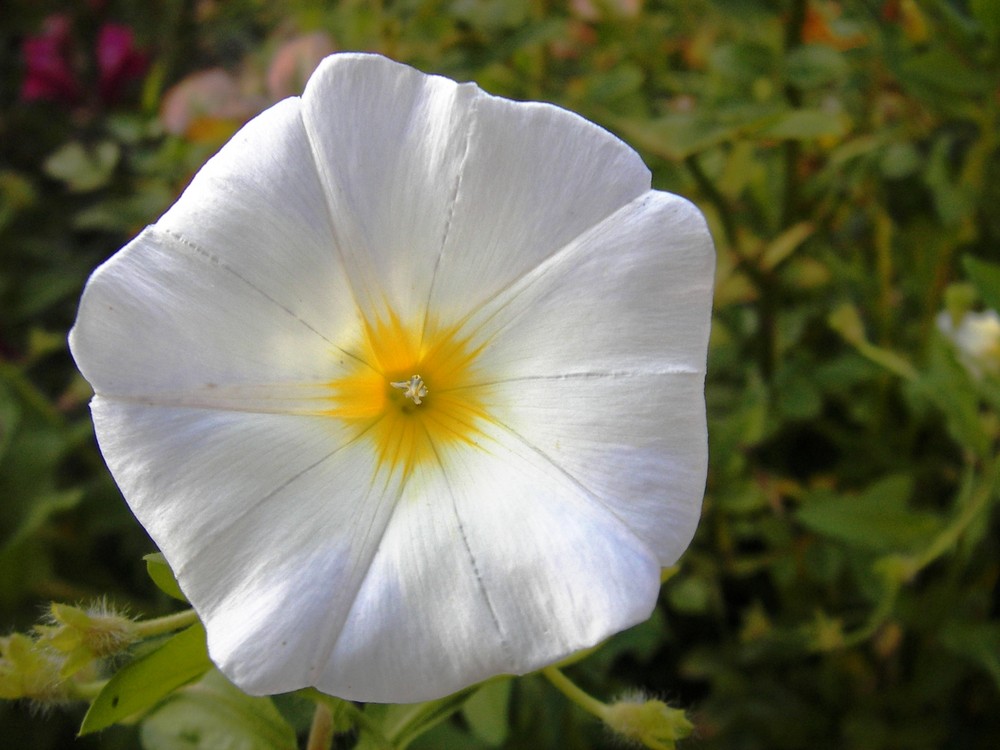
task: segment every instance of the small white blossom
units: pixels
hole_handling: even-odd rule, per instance
[[[300,98],[285,99],[250,122],[203,168],[173,208],[92,275],[70,340],[74,356],[96,393],[91,407],[102,451],[131,508],[161,549],[207,629],[210,655],[230,679],[251,693],[278,693],[310,685],[350,700],[405,702],[438,697],[494,675],[535,670],[647,618],[657,599],[660,567],[673,564],[692,538],[699,515],[707,456],[703,390],[714,262],[711,240],[699,211],[680,197],[650,189],[650,174],[634,151],[601,128],[550,104],[512,102],[372,55],[340,54],[323,61]]]
[[[969,311],[964,313],[956,326],[954,316],[946,310],[939,313],[937,319],[938,329],[954,344],[964,364],[975,377],[982,377],[984,373],[1000,374],[1000,315],[994,310],[986,310],[982,312]]]

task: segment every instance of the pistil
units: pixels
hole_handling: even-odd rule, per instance
[[[419,375],[413,375],[406,381],[390,382],[390,386],[404,391],[404,396],[411,399],[415,405],[420,405],[423,398],[427,396],[428,391],[422,379]]]

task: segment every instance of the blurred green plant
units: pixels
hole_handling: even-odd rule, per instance
[[[143,638],[116,655],[91,650],[79,632],[30,630],[47,601],[111,600],[162,623],[176,605],[164,564],[148,560],[152,587],[139,560],[154,548],[128,514],[96,451],[85,403],[89,394],[70,361],[64,339],[87,273],[172,201],[201,163],[247,118],[300,83],[311,58],[332,48],[375,50],[425,69],[476,81],[497,95],[554,101],[603,124],[643,151],[657,187],[688,195],[708,214],[720,253],[708,389],[712,462],[703,521],[694,545],[664,588],[657,616],[564,670],[579,687],[602,697],[641,690],[693,710],[694,746],[710,748],[992,748],[1000,744],[1000,556],[996,520],[1000,387],[985,329],[973,354],[958,335],[963,321],[1000,307],[1000,14],[991,0],[691,0],[585,0],[536,2],[496,0],[293,1],[50,2],[14,5],[0,30],[0,517],[0,623],[13,634],[0,640],[0,674],[57,674],[17,690],[63,684],[42,639],[71,655],[80,692],[38,694],[66,705],[43,719],[10,702],[0,705],[5,740],[14,747],[66,747],[95,694],[85,728],[116,726],[75,740],[75,747],[218,748],[223,734],[257,748],[290,747],[308,737],[334,739],[336,747],[379,745],[368,725],[413,748],[575,748],[613,746],[617,741],[541,676],[492,682],[450,702],[414,707],[358,707],[331,701],[315,716],[308,696],[243,697],[209,668],[196,626],[164,640]],[[74,101],[24,101],[25,45],[55,13],[66,20],[69,68],[82,90]],[[101,28],[111,22],[129,27],[149,66],[114,102],[101,100],[93,51]],[[154,695],[137,688],[166,664],[175,677],[167,692]],[[81,622],[80,609],[58,609],[57,622]]]

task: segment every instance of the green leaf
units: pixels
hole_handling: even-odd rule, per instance
[[[882,174],[889,179],[901,179],[917,172],[922,163],[922,158],[918,150],[912,143],[906,142],[890,143],[881,156],[879,164]]]
[[[44,170],[47,175],[63,182],[74,192],[88,192],[104,186],[109,180],[119,160],[120,152],[118,145],[111,141],[103,141],[92,148],[88,148],[76,141],[66,144],[48,157],[44,164]]]
[[[844,117],[838,113],[832,113],[818,109],[799,109],[780,115],[759,132],[761,137],[788,140],[807,140],[825,137],[841,137],[846,131],[846,123]]]
[[[688,615],[702,615],[709,612],[713,599],[711,583],[697,575],[685,575],[674,579],[666,589],[666,597],[672,609],[680,613]]]
[[[963,266],[967,274],[976,287],[984,303],[989,307],[1000,312],[1000,265],[980,260],[972,256],[966,255],[962,259]]]
[[[177,692],[143,720],[141,727],[142,745],[147,750],[295,750],[297,743],[294,730],[283,718],[269,698],[249,696],[234,686],[214,668],[199,681]]]
[[[109,680],[90,707],[81,725],[80,736],[98,731],[154,706],[173,691],[204,674],[212,665],[207,653],[204,627],[199,623],[175,635],[158,648],[124,667]]]
[[[500,746],[506,739],[509,732],[509,711],[512,680],[505,678],[500,678],[484,684],[468,699],[462,708],[462,713],[474,735],[488,744],[494,746]]]
[[[152,553],[143,557],[147,565],[147,573],[159,589],[171,597],[187,603],[187,600],[180,588],[172,571],[161,553]]]
[[[968,98],[988,94],[995,85],[995,81],[988,68],[978,69],[971,67],[955,53],[942,46],[904,58],[898,72],[900,80],[917,98],[943,105],[967,102]]]
[[[21,416],[21,409],[10,390],[4,383],[0,380],[0,458],[2,458],[11,442]]]
[[[634,145],[651,154],[670,160],[679,160],[737,138],[741,133],[753,131],[774,121],[776,114],[774,105],[739,105],[710,112],[676,113],[652,120],[627,119],[609,115],[607,119],[612,128]]]
[[[82,499],[84,492],[77,488],[68,490],[47,492],[33,497],[31,503],[30,508],[12,535],[0,545],[0,554],[4,554],[42,528],[51,516],[60,512],[72,509],[78,505]]]
[[[750,82],[755,79],[768,77],[777,66],[777,54],[771,46],[754,41],[740,41],[718,45],[710,53],[711,68],[726,77],[737,81]]]
[[[958,180],[954,174],[952,153],[956,143],[954,137],[944,136],[936,139],[926,159],[923,180],[931,192],[938,215],[945,224],[951,227],[958,227],[963,220],[970,216],[976,207],[977,201],[971,186]]]
[[[875,552],[908,551],[918,548],[927,542],[940,527],[940,519],[932,514],[910,509],[907,504],[913,490],[913,479],[905,475],[893,475],[876,482],[858,496],[843,496],[820,492],[811,494],[797,513],[797,520],[806,527],[825,536]]]
[[[593,75],[586,79],[587,93],[588,97],[595,102],[606,104],[611,103],[640,89],[644,81],[644,73],[638,66],[627,64],[621,64],[609,71]]]
[[[984,459],[992,454],[992,438],[984,428],[980,412],[979,396],[974,388],[966,369],[958,360],[953,347],[936,331],[930,342],[926,366],[912,386],[917,396],[930,402],[944,414],[949,432],[957,442],[973,450]]]
[[[417,737],[456,713],[479,687],[472,686],[444,698],[423,703],[398,705],[370,704],[365,708],[365,713],[390,741],[396,750],[403,750]],[[358,747],[375,747],[378,745],[362,743]]]
[[[691,155],[725,142],[735,137],[739,131],[739,126],[716,122],[710,123],[700,116],[684,114],[676,114],[656,120],[620,120],[612,123],[615,130],[637,147],[649,153],[671,160],[681,160]]]
[[[1000,34],[1000,3],[995,0],[970,0],[970,9],[978,22],[983,28],[985,32],[990,38],[995,40]]]
[[[843,54],[832,47],[824,44],[808,44],[796,48],[790,51],[785,62],[788,82],[803,89],[815,88],[834,83],[849,74],[849,66]]]
[[[969,623],[951,622],[943,629],[940,636],[942,644],[951,651],[977,663],[991,675],[998,689],[1000,689],[1000,623]]]

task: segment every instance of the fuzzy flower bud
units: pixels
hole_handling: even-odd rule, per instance
[[[0,639],[0,699],[15,700],[25,698],[45,703],[68,699],[60,673],[63,662],[60,655],[45,648],[37,641],[23,634],[17,633]]]
[[[606,707],[603,718],[606,725],[624,738],[641,744],[653,750],[674,750],[677,741],[685,738],[691,734],[694,726],[681,709],[676,709],[659,700],[644,700],[640,699],[626,699]]]
[[[70,676],[97,659],[107,658],[122,652],[139,638],[135,623],[130,619],[111,610],[102,602],[86,610],[68,605],[52,603],[49,614],[50,624],[36,626],[39,644],[67,655],[60,674],[64,678]]]

